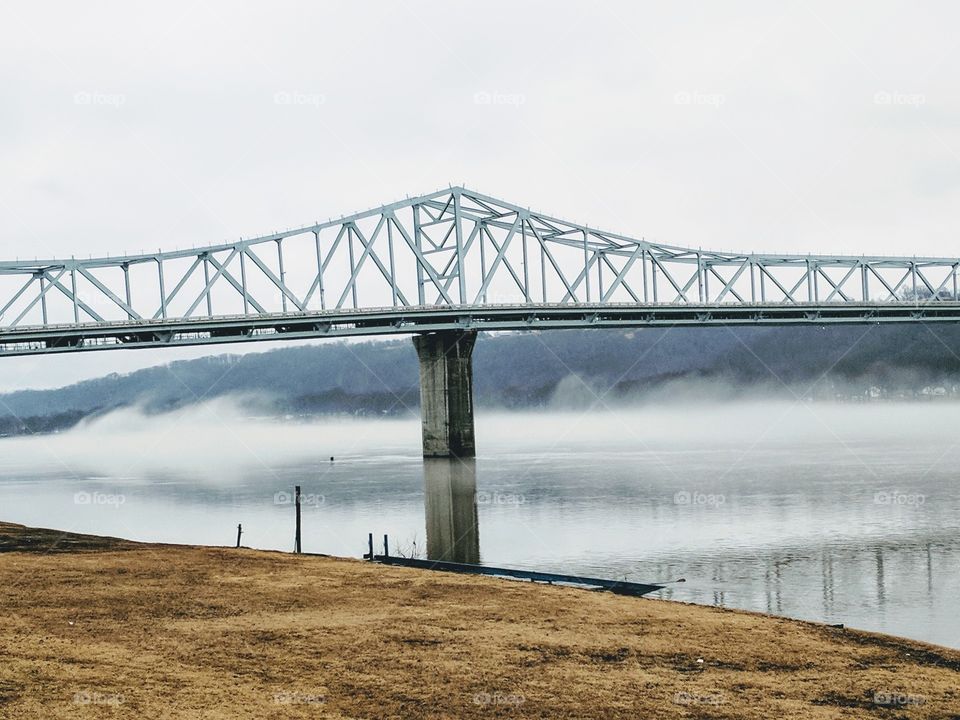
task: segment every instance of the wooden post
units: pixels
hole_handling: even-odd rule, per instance
[[[389,556],[388,539],[388,535],[384,534],[383,546],[384,548],[384,556]]]
[[[299,554],[302,552],[301,543],[301,486],[297,485],[295,488],[295,507],[296,519],[295,542],[295,553]]]
[[[237,539],[236,548],[240,548],[241,537],[242,533],[242,524],[238,524],[237,531]]]
[[[373,533],[368,533],[368,540],[369,554],[368,559],[373,562],[374,558],[373,537]]]

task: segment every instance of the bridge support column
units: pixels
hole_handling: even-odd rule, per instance
[[[424,457],[474,457],[475,451],[472,381],[472,353],[476,339],[476,331],[442,331],[414,336],[413,340],[419,357],[423,452]]]
[[[427,560],[480,564],[476,476],[476,461],[472,458],[426,458],[423,462],[424,469]]]

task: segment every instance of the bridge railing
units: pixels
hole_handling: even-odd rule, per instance
[[[958,258],[815,256],[725,253],[677,247],[606,232],[554,218],[458,187],[291,231],[202,248],[117,257],[0,262],[0,331],[35,326],[131,323],[244,315],[319,313],[381,307],[531,304],[743,305],[869,303],[941,303],[958,301]]]

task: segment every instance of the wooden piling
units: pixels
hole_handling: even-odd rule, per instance
[[[238,524],[237,529],[237,537],[236,548],[240,548],[241,539],[242,531],[242,524]]]

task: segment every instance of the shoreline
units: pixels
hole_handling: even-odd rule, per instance
[[[960,651],[919,641],[742,611],[533,583],[381,565],[353,559],[220,547],[151,544],[0,523],[0,717],[74,717],[81,708],[85,717],[113,717],[118,706],[141,717],[486,717],[504,715],[551,718],[614,717],[808,718],[887,717],[900,711],[918,719],[960,716]]]

